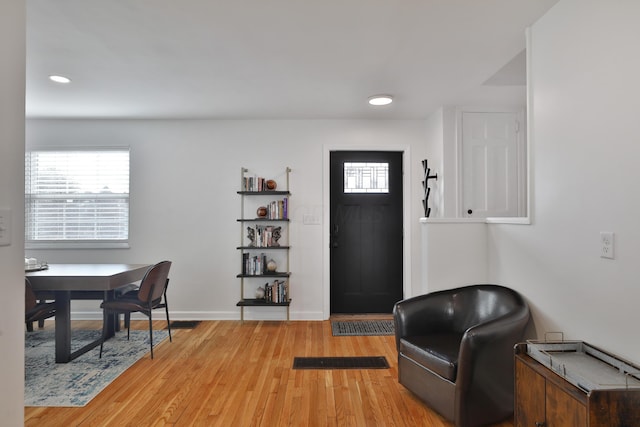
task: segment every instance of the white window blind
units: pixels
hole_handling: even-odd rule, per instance
[[[102,149],[100,150],[88,150],[30,151],[26,153],[25,172],[25,243],[69,242],[127,242],[129,232],[129,149]]]

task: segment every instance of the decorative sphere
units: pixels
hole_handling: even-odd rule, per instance
[[[270,272],[275,272],[277,268],[277,266],[276,262],[272,259],[267,262],[267,270]]]
[[[266,183],[266,188],[269,190],[274,190],[277,188],[277,184],[275,180],[267,180]]]
[[[265,296],[265,289],[261,287],[258,287],[256,290],[255,297],[256,295],[256,299],[263,299]]]
[[[267,216],[268,211],[266,207],[262,206],[258,208],[256,213],[258,217],[263,218]]]

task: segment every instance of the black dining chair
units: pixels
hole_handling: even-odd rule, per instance
[[[55,316],[55,302],[38,301],[35,293],[29,280],[25,276],[25,319],[26,327],[28,332],[33,332],[33,322],[38,322],[41,328],[45,319]]]
[[[139,284],[132,283],[116,289],[115,294],[116,297],[120,297],[125,294],[131,292],[137,292],[139,289]],[[129,329],[130,326],[130,313],[126,313],[124,316],[124,326]],[[116,331],[119,330],[119,321],[120,323],[119,314],[116,318]]]
[[[167,325],[170,341],[172,341],[168,306],[166,293],[169,281],[168,275],[171,265],[171,261],[162,261],[151,267],[145,274],[138,289],[133,290],[116,297],[112,300],[104,301],[101,305],[104,314],[102,340],[100,347],[100,357],[102,357],[103,344],[106,339],[107,331],[107,320],[108,314],[125,314],[126,320],[132,312],[140,312],[147,316],[149,320],[149,334],[151,353],[151,357],[153,360],[153,338],[152,311],[155,309],[164,308],[166,313]],[[125,321],[127,328],[127,339],[129,339],[130,331],[130,324]]]

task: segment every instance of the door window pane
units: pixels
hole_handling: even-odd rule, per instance
[[[344,162],[344,193],[389,193],[389,163],[352,162]]]

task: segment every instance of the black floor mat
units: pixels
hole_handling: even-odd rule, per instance
[[[172,321],[170,324],[171,328],[180,329],[191,329],[195,328],[199,323],[200,325],[200,321]]]
[[[293,369],[389,369],[389,364],[384,356],[375,356],[371,357],[294,357]]]

